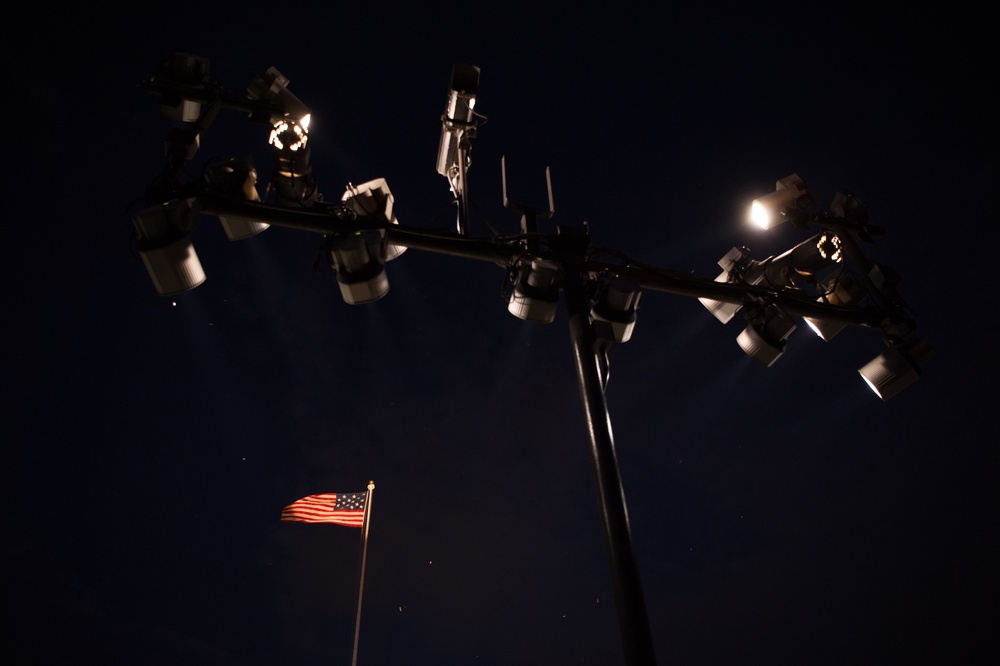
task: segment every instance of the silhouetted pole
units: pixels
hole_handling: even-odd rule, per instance
[[[650,627],[629,527],[625,498],[620,477],[594,333],[588,315],[589,311],[582,288],[585,277],[576,265],[566,265],[565,296],[576,365],[595,467],[600,504],[607,541],[621,637],[627,666],[655,665],[655,657]]]
[[[374,481],[370,481],[367,487],[367,491],[362,530],[362,553],[361,558],[357,606],[354,627],[354,636],[351,665],[357,666],[358,645],[359,639],[362,605],[368,538],[373,495],[373,491],[375,486]]]

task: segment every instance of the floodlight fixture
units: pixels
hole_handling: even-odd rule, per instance
[[[376,301],[389,292],[388,278],[385,273],[386,247],[384,232],[380,230],[367,230],[341,235],[332,236],[326,241],[330,265],[336,272],[342,296],[347,304],[361,304]]]
[[[754,262],[762,272],[762,280],[771,286],[779,289],[794,286],[796,280],[801,277],[811,277],[826,268],[842,262],[843,258],[840,239],[832,233],[824,232],[804,241],[782,254],[774,257],[770,257],[760,262]]]
[[[715,282],[726,283],[738,282],[751,285],[758,284],[763,278],[763,272],[759,270],[751,270],[756,264],[750,257],[747,249],[734,247],[716,263],[724,270],[716,277]],[[743,307],[743,303],[734,303],[704,298],[697,299],[723,324],[728,323],[737,312]]]
[[[311,113],[308,107],[296,96],[288,90],[289,79],[274,67],[271,67],[261,76],[254,79],[247,88],[248,97],[252,100],[259,100],[272,104],[273,108],[267,115],[266,119],[273,127],[284,120],[292,121],[307,131],[310,125]]]
[[[832,233],[824,232],[802,242],[783,254],[758,261],[751,259],[746,248],[733,248],[717,262],[722,269],[715,282],[749,285],[766,284],[779,290],[794,287],[796,280],[802,277],[811,277],[825,268],[843,262],[840,239]],[[703,297],[698,300],[725,325],[745,304],[726,302]]]
[[[346,207],[354,213],[357,217],[371,219],[398,225],[398,220],[394,212],[394,199],[384,178],[369,181],[357,186],[349,184],[342,196],[342,201]],[[392,244],[388,244],[386,250],[386,261],[393,260],[406,250],[406,246]]]
[[[858,371],[867,384],[883,401],[887,401],[920,377],[919,365],[931,355],[931,348],[924,340],[911,333],[900,341],[893,343],[882,353]]]
[[[164,83],[170,88],[161,93],[161,111],[166,116],[182,122],[193,122],[199,118],[201,110],[201,102],[192,96],[185,96],[185,88],[190,92],[202,90],[208,78],[209,60],[205,58],[183,53],[175,52],[161,63],[154,75],[154,80]]]
[[[215,165],[206,169],[205,178],[210,188],[220,193],[238,200],[260,202],[260,197],[256,188],[257,174],[251,158],[247,156],[240,160],[233,159],[223,164]],[[231,215],[218,215],[220,222],[228,238],[233,241],[249,238],[269,228],[270,224],[253,218]]]
[[[631,279],[620,276],[608,276],[598,281],[596,298],[590,314],[591,322],[595,335],[601,341],[622,343],[630,340],[636,321],[636,312],[641,294],[639,284]]]
[[[164,296],[179,294],[199,286],[207,278],[188,235],[193,226],[199,207],[195,198],[171,200],[162,204],[145,208],[133,217],[139,248],[140,255],[158,293]]]
[[[830,210],[838,221],[844,224],[864,240],[871,240],[873,236],[885,234],[885,229],[872,224],[869,216],[867,203],[852,194],[838,191],[830,205]]]
[[[280,204],[285,206],[304,207],[311,206],[318,198],[317,188],[312,172],[310,151],[307,144],[308,134],[303,126],[291,119],[278,121],[272,130],[269,138],[274,162],[273,184]]]
[[[837,273],[828,277],[822,284],[824,292],[816,301],[836,306],[848,306],[859,302],[866,294],[863,284],[849,274],[843,273]],[[803,317],[806,324],[821,338],[825,341],[829,341],[845,328],[847,324],[840,321]]]
[[[786,316],[773,306],[768,306],[751,319],[751,323],[739,334],[737,341],[741,348],[751,357],[766,367],[770,367],[784,352],[786,339],[796,328],[795,322]]]
[[[288,89],[289,79],[272,66],[261,76],[253,79],[247,88],[248,97],[252,100],[264,102],[268,106],[252,111],[251,117],[268,123],[272,128],[268,140],[274,160],[274,171],[273,182],[279,204],[286,206],[307,207],[316,202],[318,195],[311,168],[311,158],[308,146],[308,131],[311,119],[311,111]]]
[[[508,312],[523,320],[549,323],[553,321],[558,302],[560,269],[556,262],[539,258],[523,257],[515,261],[511,269],[512,283],[508,297]]]
[[[776,181],[776,191],[754,200],[751,205],[750,220],[754,225],[766,230],[783,222],[787,219],[799,220],[803,214],[807,213],[812,204],[812,198],[804,181],[796,173]]]

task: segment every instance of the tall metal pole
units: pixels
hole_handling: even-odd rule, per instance
[[[366,560],[368,536],[372,504],[373,492],[375,485],[373,481],[370,481],[367,487],[367,493],[364,512],[362,531],[362,550],[359,581],[357,607],[354,625],[354,636],[351,665],[356,666],[357,661],[362,605]]]
[[[629,527],[626,504],[620,476],[593,329],[590,322],[583,287],[585,275],[576,265],[567,264],[564,290],[569,318],[569,325],[579,382],[591,444],[596,474],[600,504],[608,548],[622,643],[627,666],[645,666],[656,664],[650,627]]]

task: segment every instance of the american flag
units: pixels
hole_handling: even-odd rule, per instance
[[[351,527],[361,528],[363,524],[366,498],[366,493],[324,493],[305,497],[285,507],[282,512],[281,521],[333,523]]]

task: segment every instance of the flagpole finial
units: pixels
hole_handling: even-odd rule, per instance
[[[370,491],[374,489],[375,485],[373,480],[370,480],[367,488]]]

